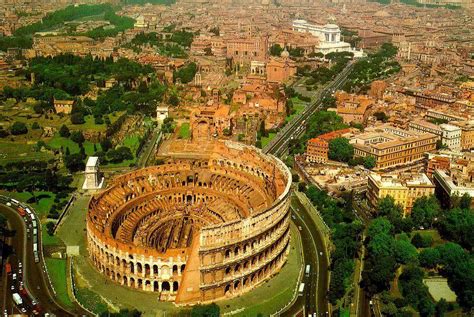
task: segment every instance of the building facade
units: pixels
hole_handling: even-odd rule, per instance
[[[87,237],[90,257],[97,270],[115,282],[133,289],[155,293],[159,299],[187,305],[235,297],[265,282],[278,272],[284,264],[290,247],[290,215],[289,210],[291,182],[291,173],[284,163],[253,148],[240,143],[219,141],[212,143],[193,145],[201,151],[170,157],[168,164],[140,169],[120,176],[113,180],[108,188],[91,199],[87,216]],[[183,143],[183,148],[189,148],[189,143]]]
[[[416,199],[425,196],[433,195],[435,192],[435,187],[429,178],[424,174],[383,174],[371,173],[368,178],[367,195],[369,201],[373,207],[377,206],[379,200],[387,196],[389,196],[393,198],[395,202],[403,207],[403,217],[410,213]]]

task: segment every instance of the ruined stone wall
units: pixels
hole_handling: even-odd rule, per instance
[[[289,212],[291,175],[287,167],[278,159],[263,154],[260,150],[232,142],[217,142],[211,151],[197,161],[178,159],[169,164],[141,169],[120,176],[113,180],[108,188],[91,199],[87,216],[87,230],[90,258],[98,270],[114,281],[132,288],[159,293],[162,300],[175,300],[179,295],[187,267],[192,262],[194,272],[186,278],[186,289],[194,289],[198,296],[180,296],[194,303],[235,296],[251,289],[277,272],[285,262],[289,247]]]

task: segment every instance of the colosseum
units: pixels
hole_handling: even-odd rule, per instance
[[[252,289],[277,273],[284,264],[289,251],[290,227],[290,215],[289,211],[291,178],[290,170],[277,158],[263,154],[259,149],[228,141],[215,141],[205,146],[194,144],[184,146],[187,150],[172,154],[163,165],[144,168],[119,176],[112,180],[108,188],[91,198],[87,215],[87,233],[90,258],[97,269],[115,282],[141,291],[156,292],[161,300],[184,304],[202,303],[236,296]]]

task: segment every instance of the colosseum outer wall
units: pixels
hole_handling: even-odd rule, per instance
[[[231,142],[218,142],[213,152],[199,162],[189,163],[179,160],[169,164],[136,171],[117,177],[108,189],[99,194],[91,200],[87,220],[87,230],[90,258],[98,270],[117,283],[139,290],[160,293],[160,300],[169,300],[187,304],[232,297],[252,289],[278,272],[285,262],[289,249],[290,229],[290,215],[289,211],[291,178],[290,170],[278,159],[265,155],[259,150]],[[145,245],[123,241],[125,236],[135,237],[138,232],[147,232],[141,228],[126,227],[131,224],[145,226],[153,222],[154,217],[167,218],[161,214],[167,211],[173,222],[184,218],[199,217],[199,209],[212,204],[213,198],[219,206],[226,205],[228,210],[233,210],[234,216],[225,215],[222,222],[200,224],[186,237],[193,243],[160,251]],[[166,211],[149,206],[163,201],[170,205]],[[223,210],[212,209],[213,217],[218,217]],[[137,213],[142,217],[132,221]]]

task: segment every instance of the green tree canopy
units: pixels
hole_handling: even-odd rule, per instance
[[[343,162],[348,162],[353,157],[354,153],[354,149],[347,138],[339,137],[329,141],[329,151],[328,155],[329,159],[338,161]]]

